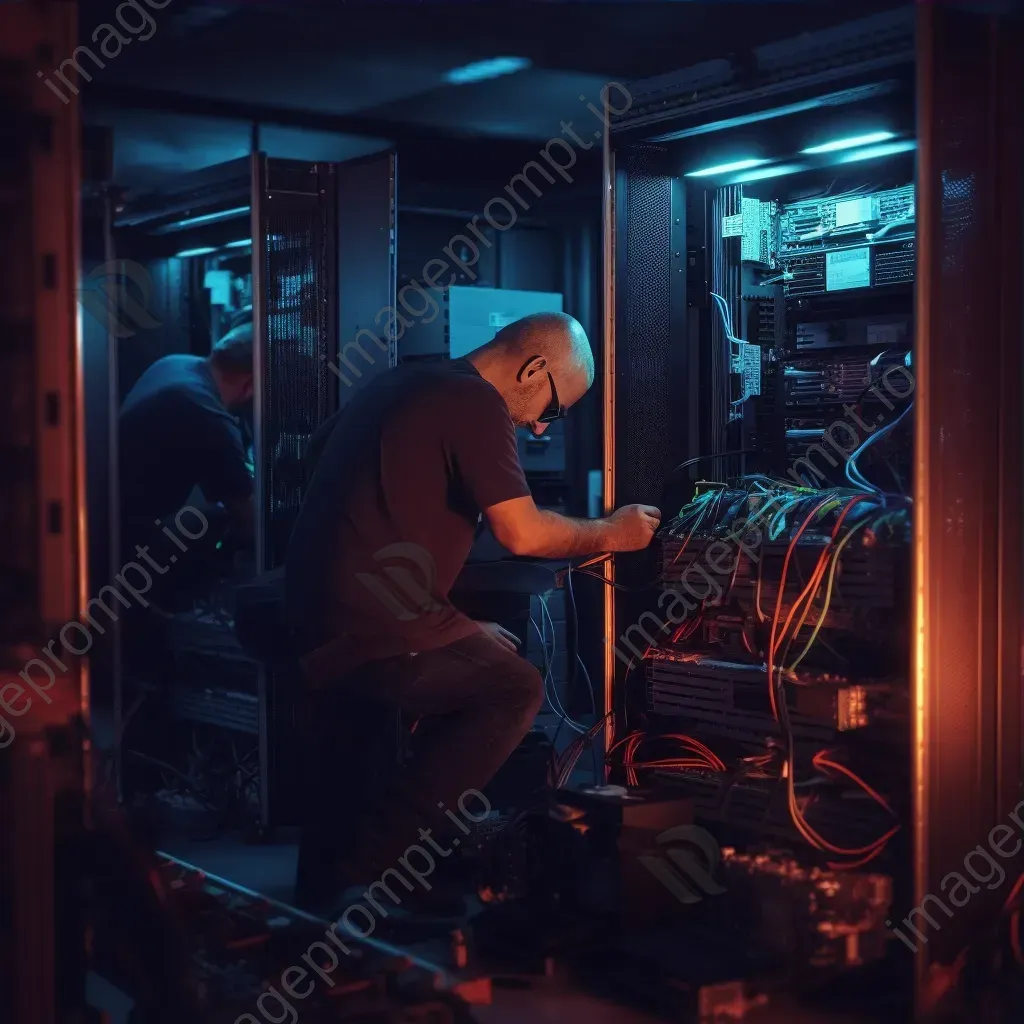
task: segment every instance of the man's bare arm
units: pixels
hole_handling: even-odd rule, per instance
[[[660,512],[655,507],[638,505],[624,506],[608,517],[600,519],[584,519],[569,517],[538,508],[531,496],[511,500],[486,508],[485,514],[495,536],[502,545],[516,555],[546,558],[567,558],[607,551],[637,551],[648,546],[660,522]]]

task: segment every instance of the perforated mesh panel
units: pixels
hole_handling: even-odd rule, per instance
[[[624,249],[618,277],[618,293],[621,298],[617,334],[617,442],[616,499],[618,504],[658,501],[670,463],[670,375],[669,356],[671,341],[671,178],[663,172],[665,153],[659,147],[637,146],[623,153],[626,173]]]
[[[331,206],[326,196],[270,194],[265,203],[265,233],[266,356],[263,384],[263,461],[266,569],[282,565],[291,529],[303,498],[306,482],[304,459],[310,437],[333,410],[327,361],[332,355],[332,331],[330,323],[332,281],[330,271],[333,239]]]

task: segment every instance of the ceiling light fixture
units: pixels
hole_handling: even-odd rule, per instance
[[[217,251],[215,247],[201,247],[197,248],[183,250],[175,254],[175,258],[182,259],[212,254]]]
[[[840,138],[802,150],[802,153],[809,155],[825,154],[884,142],[896,138],[895,133],[888,131],[878,131],[851,137]]]
[[[707,123],[650,137],[649,142],[664,142],[687,138],[762,122],[768,120],[797,114],[820,108],[852,104],[893,92],[895,82],[884,82],[857,87],[778,107]]]
[[[525,69],[531,65],[531,61],[526,58],[505,56],[492,58],[479,61],[447,71],[444,76],[446,82],[455,85],[467,84],[509,75]]]
[[[750,158],[699,169],[686,173],[686,177],[703,177],[718,176],[751,169],[769,163],[767,159],[756,159]]]
[[[163,225],[154,230],[152,234],[167,234],[206,224],[211,224],[242,217],[250,214],[250,206],[244,206],[225,210],[204,214]]]
[[[730,179],[730,184],[736,184],[774,178],[802,171],[805,167],[799,164],[783,164],[753,170],[740,174]]]
[[[902,140],[897,142],[865,147],[842,154],[837,162],[841,163],[856,162],[890,156],[915,150],[917,143],[913,140]]]

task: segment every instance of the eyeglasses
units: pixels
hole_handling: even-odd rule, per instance
[[[548,376],[551,392],[551,401],[542,415],[537,418],[536,423],[550,423],[565,417],[567,412],[566,408],[562,406],[559,400],[556,387],[553,378],[549,371]]]

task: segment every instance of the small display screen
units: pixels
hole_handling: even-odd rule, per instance
[[[871,287],[871,253],[869,247],[826,253],[826,289],[829,293],[833,291]]]

